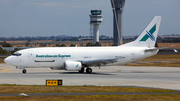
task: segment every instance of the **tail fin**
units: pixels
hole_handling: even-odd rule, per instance
[[[153,19],[145,29],[136,40],[130,43],[126,44],[123,45],[126,46],[130,46],[145,47],[154,47],[155,45],[155,44],[157,37],[160,25],[161,20],[161,16],[155,16]]]

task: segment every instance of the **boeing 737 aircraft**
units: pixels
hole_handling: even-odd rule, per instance
[[[135,41],[119,46],[105,47],[54,47],[34,48],[26,49],[18,51],[13,54],[5,59],[4,61],[8,64],[10,64],[16,66],[16,68],[24,70],[21,72],[26,73],[26,68],[50,68],[53,70],[61,70],[78,71],[83,74],[85,68],[87,73],[91,73],[92,71],[93,70],[89,67],[95,66],[118,65],[120,65],[136,61],[137,60],[143,59],[156,54],[159,50],[159,48],[155,47],[155,44],[160,25],[161,20],[161,16],[155,16],[153,19],[145,29]]]

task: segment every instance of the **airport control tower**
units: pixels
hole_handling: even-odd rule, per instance
[[[112,7],[113,11],[113,18],[114,16],[113,23],[113,38],[115,39],[112,41],[118,45],[122,45],[123,43],[122,28],[122,23],[123,11],[125,3],[125,0],[111,0]]]
[[[96,44],[94,43],[99,42],[99,26],[102,22],[102,19],[103,15],[101,15],[102,11],[100,10],[91,10],[91,15],[89,15],[90,17],[90,24],[93,25],[93,43]]]

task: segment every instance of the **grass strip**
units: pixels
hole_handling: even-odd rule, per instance
[[[138,61],[180,61],[180,54],[164,54],[166,55],[162,54],[164,55],[156,55],[143,59]]]
[[[0,59],[0,63],[5,63],[4,60],[5,59]]]
[[[28,93],[92,93],[109,92],[148,92],[146,93],[151,92],[176,92],[172,90],[159,89],[149,88],[141,88],[125,87],[117,87],[101,86],[49,86],[51,87],[47,86],[40,86],[32,85],[34,86],[22,85],[13,85],[5,84],[1,84],[0,87],[1,91],[0,89],[0,94],[11,94]]]
[[[165,63],[131,63],[125,64],[128,66],[153,66],[166,67],[180,67],[180,62],[169,62]]]
[[[99,95],[83,96],[76,96],[78,95],[74,96],[72,95],[58,96],[31,96],[25,97],[21,96],[13,97],[0,97],[0,100],[3,101],[179,101],[180,99],[180,95],[176,94],[178,95],[165,94],[167,95]]]
[[[154,61],[179,61],[179,62],[170,62],[156,63],[129,63],[125,65],[130,66],[153,66],[168,67],[180,67],[180,59],[180,54],[168,54],[164,55],[156,55],[140,60],[139,61],[139,62]]]

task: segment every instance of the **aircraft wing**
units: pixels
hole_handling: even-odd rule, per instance
[[[93,60],[85,61],[84,61],[81,63],[89,66],[102,66],[103,64],[103,66],[107,64],[112,63],[112,65],[115,61],[116,63],[119,58],[118,56],[118,58],[104,59]]]

